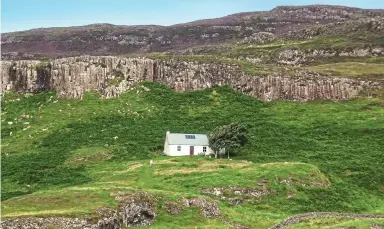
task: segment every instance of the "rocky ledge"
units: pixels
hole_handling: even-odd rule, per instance
[[[234,205],[249,201],[258,200],[266,196],[268,196],[274,194],[274,192],[267,188],[265,183],[264,186],[259,188],[253,188],[233,186],[223,187],[208,188],[202,189],[200,190],[202,194],[210,195],[219,199],[227,201],[229,204],[233,204]]]
[[[81,218],[61,217],[29,217],[5,219],[1,221],[1,228],[6,229],[48,229],[52,228],[69,229],[75,228],[84,229],[120,229],[123,227],[133,227],[148,226],[154,223],[158,213],[156,213],[157,209],[158,199],[149,193],[141,192],[134,194],[129,194],[122,192],[115,193],[115,198],[119,203],[118,209],[103,208],[97,210],[94,216]],[[232,222],[225,217],[220,215],[220,210],[217,203],[201,197],[189,199],[183,197],[176,202],[167,202],[162,206],[170,215],[176,215],[182,212],[184,208],[193,207],[199,208],[202,216],[205,217],[215,218],[223,221],[238,228],[248,228],[243,225]]]
[[[1,88],[2,92],[13,91],[21,93],[33,93],[45,90],[55,90],[58,97],[81,99],[86,91],[97,91],[105,98],[117,97],[122,93],[131,89],[132,84],[143,81],[159,82],[167,85],[177,91],[196,90],[207,88],[217,85],[230,85],[236,90],[248,95],[253,96],[265,101],[278,100],[304,101],[311,100],[346,100],[357,96],[361,91],[372,90],[379,90],[384,88],[384,82],[379,80],[365,80],[345,78],[332,78],[307,70],[297,71],[294,76],[277,73],[255,76],[243,72],[240,67],[234,64],[189,62],[172,59],[168,60],[155,60],[147,58],[126,58],[107,56],[82,56],[52,60],[54,61],[35,61],[31,60],[13,61],[3,61],[1,74],[2,82]]]
[[[152,224],[156,215],[151,206],[147,203],[129,203],[131,204],[124,205],[117,211],[108,209],[103,212],[98,219],[88,218],[55,217],[30,217],[11,219],[4,219],[1,223],[2,228],[7,229],[47,229],[51,228],[70,229],[76,228],[87,229],[119,229],[123,226],[128,227],[147,226]]]

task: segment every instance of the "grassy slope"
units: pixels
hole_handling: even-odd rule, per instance
[[[271,187],[279,194],[233,208],[224,202],[220,202],[221,211],[232,220],[251,225],[255,228],[265,228],[292,214],[311,211],[327,211],[384,213],[384,156],[384,101],[377,99],[359,99],[347,102],[315,102],[305,103],[279,102],[265,103],[237,93],[224,87],[192,92],[176,93],[162,85],[146,84],[151,89],[148,93],[139,88],[123,95],[119,99],[101,100],[94,94],[88,94],[84,100],[57,100],[52,93],[44,93],[25,98],[7,94],[2,104],[2,196],[3,200],[2,209],[3,216],[39,215],[62,214],[67,215],[92,213],[101,206],[117,206],[114,195],[120,191],[133,192],[144,190],[154,193],[164,202],[183,196],[198,196],[200,187],[235,185],[254,187],[256,182],[263,177],[269,177]],[[254,162],[250,167],[239,169],[243,164],[238,165],[226,164],[208,159],[181,158],[171,162],[166,158],[156,158],[157,167],[152,172],[145,164],[147,159],[156,157],[162,149],[165,131],[205,133],[220,125],[236,121],[247,124],[251,134],[250,142],[237,153],[237,159],[250,159]],[[224,228],[220,221],[198,217],[198,209],[188,209],[178,216],[170,216],[160,209],[161,213],[154,228],[187,226],[193,224],[213,228]],[[292,189],[276,181],[288,177],[296,177],[304,182],[324,178],[332,183],[324,187],[295,185]],[[268,166],[264,164],[284,161],[307,163],[301,164]],[[286,198],[288,190],[297,194],[291,200]],[[31,115],[29,119],[17,120],[23,113]],[[186,168],[197,173],[182,172]]]
[[[350,57],[345,56],[325,57],[320,57],[311,61],[309,57],[306,66],[298,67],[286,66],[282,65],[280,66],[270,61],[271,58],[275,60],[280,53],[285,50],[350,50],[354,49],[367,48],[368,44],[382,45],[375,42],[368,43],[365,41],[359,41],[347,39],[321,37],[317,37],[311,40],[301,41],[276,41],[272,43],[262,45],[248,44],[231,44],[231,49],[227,51],[222,51],[218,48],[221,46],[217,44],[218,50],[200,55],[176,55],[168,53],[150,53],[146,55],[151,58],[166,60],[172,58],[184,61],[196,61],[206,63],[223,63],[236,64],[245,72],[250,75],[259,76],[270,74],[273,72],[279,72],[285,75],[295,75],[293,70],[305,69],[309,69],[317,72],[335,77],[356,78],[384,79],[384,60],[382,56]],[[251,58],[259,58],[263,63],[253,63],[242,58],[246,57]]]

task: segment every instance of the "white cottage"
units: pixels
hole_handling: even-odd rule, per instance
[[[209,143],[207,135],[203,134],[189,134],[175,133],[171,133],[167,130],[166,137],[164,147],[164,153],[169,156],[184,156],[191,155],[189,156],[198,155],[206,155],[213,154],[213,151],[209,147]]]

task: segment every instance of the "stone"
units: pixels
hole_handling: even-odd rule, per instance
[[[201,213],[203,216],[208,217],[214,217],[219,216],[220,212],[219,208],[217,204],[218,203],[208,201],[204,198],[196,198],[189,200],[189,206],[195,206],[200,207]]]
[[[267,188],[266,183],[264,184],[262,188],[253,188],[245,187],[231,186],[223,187],[205,188],[200,190],[201,193],[208,195],[212,195],[217,198],[221,200],[226,200],[228,203],[233,204],[240,204],[247,201],[251,201],[255,199],[260,199],[265,196],[267,196],[273,194],[273,192]],[[217,197],[214,193],[218,191],[220,191],[222,194],[218,196]],[[233,195],[237,195],[234,198]]]
[[[169,203],[166,203],[162,206],[168,213],[172,215],[176,215],[180,213],[183,209],[181,205],[177,203],[171,202],[167,202]]]
[[[281,222],[269,228],[272,229],[281,229],[288,228],[292,225],[298,223],[302,221],[319,218],[339,218],[360,219],[384,219],[384,215],[366,214],[343,213],[328,212],[312,212],[308,213],[305,213],[292,216],[287,218]],[[371,226],[371,228],[376,229],[382,229],[380,228],[381,227],[377,228]]]
[[[267,32],[257,32],[259,33],[254,33],[249,37],[244,38],[243,40],[238,43],[242,44],[263,44],[271,42],[275,40],[276,38],[276,37],[273,33]]]
[[[227,201],[229,204],[236,205],[243,203],[245,201],[241,198],[236,197],[234,198],[228,198]]]
[[[121,207],[119,213],[122,218],[123,222],[123,225],[127,227],[136,226],[147,226],[152,224],[156,215],[156,214],[153,210],[151,205],[148,203],[142,202],[144,203],[142,203],[133,202],[128,204]]]
[[[26,218],[7,219],[1,220],[1,228],[6,229],[41,229],[58,228],[62,229],[83,228],[92,228],[93,225],[89,223],[86,219],[73,218],[65,217],[24,217]],[[101,227],[96,229],[102,229]]]
[[[20,116],[20,119],[27,119],[31,117],[27,114],[24,114]]]
[[[81,218],[61,217],[62,216],[54,217],[27,217],[7,219],[2,220],[0,228],[9,229],[48,229],[52,228],[69,229],[75,228],[90,229],[120,229],[124,225],[125,227],[140,226],[147,226],[152,224],[156,215],[156,214],[152,208],[152,204],[146,201],[154,200],[150,194],[142,192],[144,193],[138,193],[134,195],[126,196],[126,193],[118,193],[118,196],[121,196],[120,200],[121,206],[117,209],[103,208],[96,210],[97,220],[95,223],[95,217],[90,218],[88,217]]]
[[[382,226],[374,223],[370,225],[370,229],[384,229],[384,226]]]
[[[236,191],[238,190],[234,191],[234,194],[237,195],[241,195],[242,194],[241,191]]]
[[[111,217],[99,219],[97,225],[91,228],[100,229],[121,229],[121,224],[117,216],[113,216]]]
[[[86,91],[98,91],[103,98],[117,97],[122,93],[129,91],[134,83],[145,81],[162,83],[177,91],[199,90],[217,85],[230,85],[238,91],[265,101],[280,100],[300,101],[317,100],[346,100],[355,97],[363,90],[379,90],[384,88],[383,82],[379,81],[353,79],[347,78],[331,78],[327,76],[323,76],[308,70],[297,71],[295,77],[274,73],[263,76],[254,76],[244,73],[238,66],[231,64],[222,64],[179,61],[174,59],[166,60],[155,60],[147,58],[128,58],[109,56],[81,56],[53,60],[43,72],[37,72],[36,67],[40,62],[32,60],[11,61],[3,61],[1,74],[2,80],[1,91],[17,90],[21,93],[33,93],[45,90],[55,90],[58,97],[81,99]],[[297,62],[295,55],[299,55],[299,51],[287,51],[280,54],[281,61]],[[112,72],[117,69],[122,72],[123,76],[122,80],[114,85],[108,84],[112,79]],[[9,71],[12,67],[16,67],[16,71]],[[31,71],[34,74],[26,74]],[[10,89],[7,85],[12,85]]]

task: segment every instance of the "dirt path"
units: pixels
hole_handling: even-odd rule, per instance
[[[286,218],[285,220],[269,228],[272,229],[283,229],[287,228],[292,225],[295,224],[299,223],[303,221],[318,218],[340,218],[361,219],[384,219],[384,215],[364,214],[343,213],[323,212],[311,212],[313,213],[308,213],[300,214]]]

